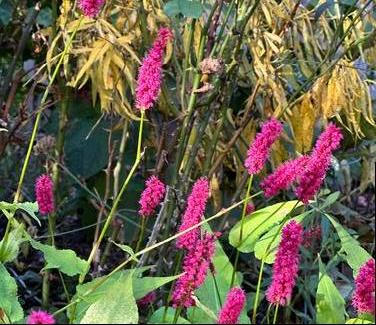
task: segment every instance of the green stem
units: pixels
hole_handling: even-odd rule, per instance
[[[51,87],[59,71],[61,65],[65,57],[69,50],[75,36],[83,20],[84,15],[82,15],[77,25],[69,39],[57,64],[42,97],[40,104],[41,109],[37,112],[35,121],[27,152],[22,169],[18,185],[14,199],[14,203],[18,202],[20,197],[23,183],[26,173],[27,168],[29,163],[32,150],[41,117],[41,114],[43,110],[43,106],[46,101]]]
[[[257,285],[255,299],[253,308],[253,312],[252,323],[256,324],[257,311],[259,299],[260,292],[262,279],[263,273],[264,263],[265,263],[264,259],[262,259],[260,268],[259,273]]]
[[[139,236],[137,244],[135,249],[134,252],[138,252],[139,250],[140,249],[144,234],[146,221],[146,217],[142,216],[141,217],[141,224]],[[137,262],[135,259],[132,264],[133,264],[133,266],[137,264]]]
[[[88,259],[87,264],[85,271],[80,275],[79,280],[79,284],[82,284],[90,268],[90,266],[103,239],[112,220],[115,215],[122,196],[129,182],[137,168],[141,160],[141,146],[143,127],[144,115],[144,110],[141,110],[141,116],[139,132],[138,137],[137,152],[136,159],[127,177],[124,182],[122,187],[119,192],[108,215],[99,237],[95,244],[94,244]]]
[[[278,312],[279,304],[276,304],[274,315],[273,320],[273,324],[277,324],[276,323]]]
[[[178,319],[180,315],[182,308],[183,307],[178,307],[175,311],[174,319],[173,320],[173,324],[177,324]]]

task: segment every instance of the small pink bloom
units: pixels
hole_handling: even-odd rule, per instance
[[[79,0],[78,5],[79,8],[83,11],[84,15],[90,17],[94,17],[98,15],[105,1],[106,0]]]
[[[262,124],[261,131],[256,136],[253,142],[250,146],[247,153],[247,157],[245,161],[245,165],[250,175],[259,173],[263,167],[270,153],[271,147],[280,135],[282,131],[282,125],[276,118],[271,118],[270,120]]]
[[[44,324],[48,325],[51,324],[55,324],[55,320],[53,316],[45,311],[40,310],[38,311],[32,311],[28,317],[27,320],[27,324]]]
[[[299,267],[299,249],[303,239],[303,229],[301,225],[293,220],[282,228],[282,236],[275,259],[273,267],[273,275],[272,282],[266,293],[266,297],[269,303],[284,306],[287,304],[291,297],[292,291],[294,287]]]
[[[245,292],[240,288],[232,288],[228,294],[224,305],[219,313],[217,324],[238,324],[241,312],[244,307],[246,300]]]
[[[268,176],[262,181],[261,186],[263,190],[266,197],[271,197],[277,194],[280,190],[285,190],[296,180],[298,176],[304,172],[304,168],[309,160],[309,156],[301,156],[299,158],[285,162],[278,167],[272,174]]]
[[[194,246],[188,252],[183,261],[183,270],[184,272],[176,282],[172,295],[172,303],[175,308],[180,307],[190,307],[195,304],[192,296],[195,290],[199,288],[204,282],[207,274],[210,269],[215,251],[215,241],[220,234],[218,233],[213,235],[211,234],[205,233],[202,239],[197,239]]]
[[[155,291],[153,291],[149,293],[142,298],[138,300],[137,301],[137,305],[142,308],[144,308],[148,306],[154,302],[156,300],[157,296]]]
[[[152,215],[157,206],[161,203],[165,195],[165,190],[166,192],[165,185],[155,176],[151,176],[146,182],[146,187],[142,193],[141,197],[139,202],[141,207],[139,211],[139,214],[144,217]]]
[[[308,249],[311,248],[315,244],[313,243],[317,243],[321,242],[321,226],[319,225],[316,226],[304,231],[303,238],[303,246]]]
[[[255,210],[255,208],[254,204],[250,203],[248,203],[246,207],[246,214],[248,215],[252,214]]]
[[[299,184],[295,192],[297,196],[303,203],[307,204],[319,190],[321,185],[330,166],[332,152],[339,147],[340,141],[342,140],[343,136],[340,129],[332,123],[330,123],[324,132],[320,136],[317,141],[314,149],[308,161],[305,165],[304,171],[299,175],[298,180]]]
[[[181,232],[195,225],[201,221],[204,213],[207,201],[209,197],[209,181],[205,178],[201,178],[196,181],[188,198],[187,205],[184,215],[183,215],[181,224],[178,231]],[[181,236],[179,236],[175,245],[179,248],[191,249],[196,243],[198,239],[200,234],[200,228],[196,228]]]
[[[45,174],[38,177],[35,184],[36,199],[38,204],[39,210],[40,213],[44,215],[54,212],[55,209],[54,204],[53,183],[52,180],[49,175]]]
[[[158,33],[158,35],[152,47],[144,59],[139,69],[137,82],[136,95],[136,107],[141,110],[150,109],[158,97],[160,91],[162,80],[163,53],[168,41],[174,37],[169,28],[161,28]]]
[[[369,313],[375,315],[375,260],[372,258],[365,262],[361,267],[357,276],[355,280],[355,291],[352,299],[352,303],[355,308],[359,314],[364,313]]]

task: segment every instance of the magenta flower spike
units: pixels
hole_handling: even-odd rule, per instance
[[[166,189],[165,185],[155,176],[151,176],[146,182],[146,186],[144,190],[141,195],[140,202],[139,200],[140,207],[139,214],[144,217],[149,216],[153,214],[156,208],[162,201],[165,195]]]
[[[298,176],[298,186],[295,191],[297,196],[303,203],[307,204],[319,190],[321,185],[330,166],[332,152],[338,148],[343,136],[341,130],[331,122],[324,132],[320,136],[317,141],[309,160],[305,165],[304,171]]]
[[[49,175],[45,174],[38,177],[35,184],[36,199],[38,204],[39,210],[40,213],[44,215],[54,212],[55,208],[54,201],[53,186],[53,182]]]
[[[247,153],[247,157],[245,161],[245,165],[250,175],[256,174],[260,172],[264,166],[269,156],[271,148],[273,144],[278,138],[282,131],[282,125],[276,118],[271,118],[270,120],[264,123],[261,128],[261,132],[258,133],[249,148]]]
[[[78,5],[78,6],[82,11],[85,16],[93,18],[94,17],[98,15],[105,1],[106,0],[79,0]]]
[[[238,324],[241,312],[245,305],[246,299],[245,292],[240,288],[235,287],[230,290],[226,298],[224,305],[220,311],[217,322],[219,324]]]
[[[138,73],[136,92],[136,108],[140,110],[146,110],[151,108],[154,104],[159,95],[162,81],[162,70],[164,50],[169,40],[173,38],[173,35],[170,29],[166,28],[161,28],[158,33],[157,39],[154,42],[153,46],[143,60]]]
[[[178,230],[180,232],[185,230],[195,225],[201,221],[204,213],[207,201],[209,197],[209,181],[205,178],[201,178],[196,181],[188,198],[187,205],[186,209],[182,218],[181,224]],[[179,248],[184,248],[188,250],[194,247],[200,235],[200,228],[196,228],[181,236],[177,238],[176,246]]]
[[[359,314],[365,313],[369,313],[375,315],[375,260],[372,258],[365,263],[360,267],[359,272],[355,280],[355,291],[352,300],[352,304],[356,309]]]
[[[45,311],[40,310],[38,311],[32,311],[28,317],[26,323],[31,325],[32,324],[44,324],[48,325],[51,324],[55,324],[55,320],[53,316]]]
[[[289,302],[295,283],[299,267],[299,249],[303,239],[303,229],[300,224],[293,220],[283,227],[282,232],[282,236],[275,259],[273,267],[273,273],[272,282],[266,293],[266,297],[269,303],[284,306]]]

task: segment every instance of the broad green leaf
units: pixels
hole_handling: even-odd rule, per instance
[[[112,283],[97,301],[90,305],[81,321],[81,324],[138,324],[138,310],[135,299],[133,295],[133,285],[132,283],[133,271],[128,273],[120,273],[119,281]]]
[[[372,321],[359,318],[355,318],[347,320],[345,324],[374,324],[375,322],[376,321]]]
[[[320,269],[319,276],[319,281],[316,296],[316,320],[317,324],[343,324],[345,321],[345,301],[331,279],[327,274],[325,268],[320,259],[319,260]]]
[[[233,267],[218,240],[216,243],[216,248],[215,255],[213,259],[213,263],[215,270],[214,278],[210,271],[209,272],[204,283],[199,289],[195,291],[195,294],[200,301],[217,316],[222,304],[223,304],[229,291],[233,272]],[[188,319],[193,323],[197,323],[210,324],[214,321],[208,316],[206,312],[201,309],[196,307],[188,308]],[[240,321],[241,324],[250,324],[249,319],[246,314],[246,308],[244,308],[241,314]],[[240,286],[241,280],[238,274],[236,274],[234,282],[235,286]],[[206,230],[211,232],[209,225],[206,224],[202,227]],[[218,287],[218,293],[216,292]]]
[[[327,213],[325,215],[331,222],[336,230],[339,237],[341,241],[342,247],[339,253],[347,262],[353,270],[355,276],[358,272],[359,268],[367,261],[371,258],[370,254],[364,249],[360,245],[358,241],[351,237],[351,235],[337,222],[331,217]]]
[[[152,291],[157,289],[165,284],[166,284],[180,277],[180,274],[175,276],[161,277],[134,277],[133,283],[135,300],[136,299],[137,300],[144,297],[147,294]]]
[[[17,285],[14,279],[10,275],[7,271],[4,265],[0,263],[0,309],[4,314],[2,317],[0,314],[0,323],[14,323],[19,321],[23,319],[24,315],[23,310],[18,300],[17,289]]]
[[[148,322],[148,324],[171,324],[173,323],[176,310],[174,308],[170,307],[167,308],[166,313],[165,312],[165,307],[161,307],[153,313]],[[183,318],[184,317],[179,316],[176,323],[179,324],[191,324],[190,322]]]
[[[56,268],[66,275],[71,276],[84,273],[86,268],[87,262],[81,258],[77,257],[76,253],[72,250],[66,249],[59,250],[54,247],[49,245],[45,245],[31,239],[30,242],[34,249],[42,251],[44,255],[46,261],[46,265],[44,269],[49,269]]]
[[[276,254],[277,248],[280,242],[281,238],[280,225],[276,225],[265,234],[257,241],[254,249],[255,257],[261,260],[265,257],[265,263],[272,264],[274,260]],[[310,214],[312,210],[300,215],[296,217],[286,220],[285,224],[293,220],[299,223],[303,221],[306,216]],[[269,252],[266,256],[266,250],[270,244]],[[277,231],[280,233],[276,235]]]
[[[229,239],[231,245],[239,250],[239,251],[247,253],[254,251],[255,245],[259,238],[272,227],[283,220],[291,211],[295,206],[299,207],[302,203],[295,200],[275,204],[256,211],[245,218],[243,226],[243,238],[241,246],[239,242],[241,220],[230,230]]]
[[[203,7],[200,1],[196,0],[171,0],[165,4],[164,9],[165,13],[169,16],[174,16],[180,14],[181,14],[186,17],[194,18],[198,18],[201,16],[203,11]]]
[[[18,255],[19,250],[21,243],[25,241],[26,240],[23,235],[24,233],[24,228],[23,224],[18,224],[17,226],[10,231],[8,237],[6,241],[5,241],[4,237],[0,242],[0,262],[4,263],[13,261]]]
[[[29,217],[30,216],[41,226],[40,220],[38,218],[35,214],[38,210],[38,206],[37,202],[28,202],[14,203],[10,203],[2,201],[1,203],[0,201],[0,210],[5,210],[13,212],[16,212],[16,210],[20,209],[28,213]]]

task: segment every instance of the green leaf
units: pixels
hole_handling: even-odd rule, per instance
[[[28,202],[14,203],[10,203],[2,201],[1,203],[0,201],[0,210],[4,210],[12,212],[16,212],[16,210],[20,209],[28,213],[28,215],[32,217],[33,219],[37,221],[40,227],[41,225],[39,218],[34,214],[39,211],[38,210],[38,206],[37,202]]]
[[[96,302],[90,305],[80,323],[83,324],[138,324],[138,310],[135,299],[133,295],[133,272],[120,273],[119,281],[112,283]]]
[[[14,9],[14,6],[11,0],[2,0],[0,4],[0,21],[5,27],[10,22],[12,18],[12,14]]]
[[[341,242],[342,247],[339,253],[347,262],[353,270],[354,276],[358,273],[360,267],[367,261],[371,258],[370,254],[364,249],[360,245],[358,241],[351,237],[351,235],[337,222],[331,217],[327,213],[325,215],[331,222],[336,230]]]
[[[59,250],[54,247],[49,245],[45,245],[31,239],[30,238],[30,242],[34,249],[42,251],[47,264],[43,269],[48,269],[57,268],[63,273],[69,276],[73,276],[75,275],[84,273],[86,268],[87,262],[81,258],[77,257],[76,253],[72,250],[67,249]]]
[[[216,241],[216,249],[213,261],[215,272],[214,276],[209,272],[204,283],[199,289],[195,291],[195,294],[202,303],[216,315],[218,315],[218,313],[221,308],[221,303],[223,304],[229,291],[233,272],[233,266],[224,251],[219,241]],[[213,320],[208,316],[206,312],[201,309],[196,307],[188,308],[188,319],[193,323],[213,324]],[[239,319],[241,324],[250,324],[249,319],[244,308]],[[238,274],[236,274],[234,282],[235,286],[240,286],[241,280]],[[202,226],[206,230],[211,232],[210,226],[206,224]],[[218,288],[218,294],[217,291],[217,286]]]
[[[276,225],[262,236],[256,243],[254,248],[255,256],[257,259],[261,260],[265,257],[265,263],[271,264],[274,263],[275,256],[277,251],[277,248],[280,242],[281,238],[281,232],[276,235],[277,231],[279,231],[280,225]],[[300,215],[296,217],[286,220],[285,224],[290,221],[294,220],[299,223],[301,223],[307,215],[308,215],[313,211],[311,210]],[[269,245],[270,244],[269,252],[266,256],[266,251]]]
[[[36,20],[38,24],[43,25],[41,26],[45,27],[51,26],[53,20],[52,16],[52,12],[51,8],[47,7],[45,8],[43,8],[39,13]]]
[[[345,324],[374,324],[375,322],[376,321],[372,321],[359,318],[355,318],[347,320]]]
[[[240,246],[239,240],[241,221],[238,222],[231,230],[229,236],[229,241],[231,245],[239,250],[239,251],[247,253],[254,251],[255,245],[259,238],[272,227],[283,220],[284,217],[291,212],[294,207],[302,205],[302,203],[295,200],[294,201],[290,201],[278,203],[253,212],[251,215],[246,217],[243,224],[243,241]]]
[[[203,9],[203,7],[200,1],[196,0],[172,0],[165,4],[164,9],[165,13],[169,16],[174,16],[180,14],[181,14],[186,17],[194,18],[198,18],[202,15]]]
[[[338,199],[340,195],[340,192],[338,191],[330,194],[326,197],[324,202],[320,205],[320,209],[324,209],[329,206],[336,202]]]
[[[174,320],[175,313],[175,309],[171,307],[168,307],[165,315],[165,307],[161,307],[153,313],[153,314],[149,320],[148,324],[172,324]],[[191,324],[190,322],[183,318],[184,317],[179,316],[176,323],[179,324]]]
[[[134,257],[135,253],[131,247],[127,245],[119,244],[111,240],[111,242],[121,249],[122,250],[127,253],[131,256],[133,260],[138,261],[138,260],[135,256]]]
[[[180,277],[180,274],[175,276],[161,277],[146,277],[138,278],[140,277],[135,277],[133,282],[135,299],[137,300],[142,298],[150,292],[157,289],[162,286]]]
[[[23,235],[24,233],[24,228],[23,224],[18,224],[17,226],[10,231],[8,237],[6,241],[4,241],[4,237],[0,243],[0,262],[4,263],[7,262],[12,262],[18,255],[19,250],[21,243],[25,241],[26,240]]]
[[[319,276],[319,281],[316,296],[316,320],[317,324],[343,324],[345,321],[345,301],[331,279],[327,274],[325,268],[320,259],[319,260],[319,265],[320,269]]]
[[[17,285],[14,279],[10,275],[3,264],[0,264],[0,311],[2,311],[4,315],[2,316],[0,315],[0,323],[14,323],[19,321],[23,319],[24,315],[23,310],[18,300],[17,289]]]

